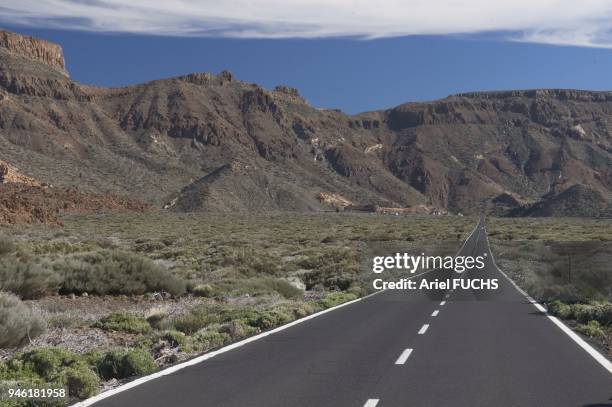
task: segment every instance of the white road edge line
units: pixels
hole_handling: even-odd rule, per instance
[[[612,363],[604,356],[589,344],[586,342],[559,319],[549,314],[546,308],[531,297],[522,289],[503,271],[497,266],[493,253],[492,253],[488,235],[485,235],[491,258],[495,267],[512,285],[520,293],[537,309],[541,312],[567,335],[579,346],[584,350],[609,372],[612,375]]]
[[[446,301],[441,301],[440,306],[444,306],[446,303]]]
[[[439,313],[439,310],[435,310],[431,315],[432,317],[436,317]]]
[[[428,329],[429,328],[429,324],[424,324],[420,330],[419,330],[418,334],[421,335],[425,333]]]
[[[87,407],[99,401],[128,390],[152,380],[169,375],[178,371],[205,361],[214,357],[245,345],[273,334],[284,330],[340,308],[356,303],[384,292],[384,289],[368,295],[318,312],[286,324],[276,328],[228,345],[219,349],[194,358],[180,364],[174,365],[160,371],[147,376],[141,377],[118,387],[104,392],[98,395],[74,404],[70,407]]]
[[[401,365],[405,364],[405,363],[413,351],[413,349],[412,349],[408,348],[410,349],[405,349],[402,353],[398,358],[395,363],[395,365]]]
[[[376,407],[379,401],[379,399],[368,399],[364,405],[364,407]]]

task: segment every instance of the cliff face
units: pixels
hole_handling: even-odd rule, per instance
[[[14,54],[49,66],[67,75],[65,68],[65,63],[62,48],[58,45],[46,41],[31,37],[21,35],[0,29],[0,47],[5,49]]]
[[[237,80],[229,71],[217,75],[199,73],[122,88],[108,89],[83,86],[58,73],[60,62],[37,50],[28,60],[23,54],[0,47],[0,159],[20,168],[25,173],[45,183],[76,186],[94,192],[108,192],[132,197],[177,210],[194,211],[316,210],[330,207],[319,195],[341,196],[354,204],[397,208],[423,205],[464,213],[529,214],[541,212],[524,209],[543,202],[563,202],[545,213],[560,214],[575,200],[603,199],[592,207],[604,209],[612,194],[612,93],[565,90],[538,90],[462,94],[427,103],[408,103],[392,109],[351,116],[336,110],[312,108],[295,89],[281,86],[271,91]],[[575,185],[583,185],[577,190],[594,192],[562,194]]]

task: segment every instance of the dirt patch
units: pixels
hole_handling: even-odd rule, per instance
[[[84,193],[72,188],[57,188],[16,183],[0,184],[0,224],[35,223],[59,223],[58,216],[62,214],[79,214],[126,210],[143,212],[152,209],[150,205],[138,201],[126,199],[111,195],[101,195]]]

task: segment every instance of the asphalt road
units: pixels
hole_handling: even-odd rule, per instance
[[[458,254],[466,255],[487,253],[486,268],[477,273],[486,278],[499,278],[500,288],[490,295],[468,290],[429,293],[401,291],[387,291],[304,322],[198,364],[146,383],[97,402],[96,407],[172,406],[181,407],[322,407],[409,407],[449,406],[460,407],[517,407],[612,406],[612,375],[539,311],[499,272],[492,259],[483,219]],[[434,272],[418,278],[431,279],[445,277],[442,272]]]

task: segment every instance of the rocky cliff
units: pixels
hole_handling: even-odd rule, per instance
[[[42,182],[79,187],[96,193],[107,192],[139,199],[173,210],[192,211],[322,210],[335,206],[319,196],[339,196],[359,207],[410,208],[424,207],[466,213],[577,215],[569,201],[598,199],[588,212],[590,216],[603,216],[612,192],[612,93],[569,90],[536,90],[461,94],[428,103],[409,103],[390,109],[351,116],[336,110],[314,108],[290,87],[280,86],[271,91],[237,79],[230,73],[199,73],[122,88],[106,89],[81,85],[58,73],[59,60],[28,58],[0,48],[0,122],[0,158]]]
[[[4,30],[0,30],[0,47],[8,51],[14,55],[18,56],[40,63],[44,64],[61,72],[67,75],[62,48],[58,45],[39,39],[28,36],[21,35]]]

